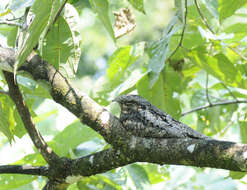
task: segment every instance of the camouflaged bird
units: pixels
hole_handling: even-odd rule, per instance
[[[174,119],[169,115],[154,106],[145,99],[137,95],[124,95],[117,97],[114,101],[118,102],[121,108],[120,121],[123,125],[127,131],[136,136],[154,138],[185,138],[206,139],[210,139],[210,138],[196,131],[184,124]]]

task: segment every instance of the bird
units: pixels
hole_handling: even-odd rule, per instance
[[[162,111],[153,105],[144,98],[140,96],[136,95],[121,95],[112,101],[119,103],[121,109],[120,116],[120,121],[125,129],[130,133],[135,136],[143,137],[148,138],[183,138],[204,139],[211,139],[211,138],[196,131],[185,124],[178,121],[173,118],[168,114]]]

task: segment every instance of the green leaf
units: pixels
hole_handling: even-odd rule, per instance
[[[164,91],[164,87],[163,80],[162,76],[159,77],[157,82],[155,84],[150,90],[148,85],[150,77],[150,72],[149,75],[146,75],[142,78],[141,78],[137,84],[137,90],[139,95],[145,98],[151,102],[154,105],[160,109],[164,111],[165,111],[165,101],[164,97],[165,97]]]
[[[148,71],[150,71],[151,75],[149,82],[149,87],[152,88],[155,83],[158,79],[159,78],[159,74],[163,69],[165,65],[165,62],[168,57],[169,51],[169,45],[171,37],[179,30],[182,26],[177,16],[174,16],[164,31],[163,34],[162,38],[158,41],[151,43],[147,50],[150,58],[150,61],[148,67]]]
[[[17,161],[14,163],[12,164],[19,165],[24,165],[28,164],[34,166],[42,166],[46,165],[46,162],[40,153],[32,153],[34,154],[30,154],[25,156],[21,159]]]
[[[189,54],[196,64],[207,71],[207,72],[226,84],[233,86],[237,86],[243,88],[247,87],[246,86],[246,85],[243,81],[242,75],[241,75],[239,70],[234,65],[225,55],[221,53],[214,56],[210,56],[206,55],[203,49],[205,48],[201,47],[198,47],[194,52]]]
[[[226,18],[232,16],[235,12],[237,10],[242,7],[246,4],[247,4],[246,0],[219,0],[218,3],[219,1],[219,6],[218,10],[219,8],[220,18],[220,22],[221,22]]]
[[[51,148],[57,153],[61,156],[68,156],[69,151],[73,149],[80,144],[87,141],[91,140],[96,137],[101,138],[97,133],[90,128],[82,125],[80,121],[75,121],[75,122],[68,126],[61,132],[56,136],[53,139],[53,140],[48,143]]]
[[[16,108],[14,110],[14,116],[16,124],[14,132],[15,135],[19,138],[23,137],[23,135],[27,133],[26,129],[25,128],[21,118]]]
[[[233,179],[240,179],[244,177],[244,175],[245,177],[247,173],[246,172],[242,172],[230,171],[229,176],[230,177]]]
[[[181,113],[180,100],[180,93],[182,93],[184,88],[185,89],[186,89],[187,83],[189,81],[182,81],[182,79],[178,72],[174,71],[173,68],[167,66],[163,74],[163,90],[164,96],[163,94],[164,102],[164,110],[169,114],[176,119],[178,119]]]
[[[11,108],[9,106],[9,109],[6,109],[5,107],[5,110],[2,104],[0,107],[0,131],[7,137],[10,142],[12,141],[13,137],[13,131],[11,131],[11,128],[9,124],[9,112]]]
[[[245,144],[247,143],[247,121],[239,121],[240,128],[241,140],[242,143]]]
[[[20,39],[18,43],[18,51],[17,60],[14,66],[14,73],[16,72],[17,68],[17,66],[20,66],[26,59],[36,45],[37,45],[43,31],[43,35],[46,35],[46,33],[50,27],[56,17],[57,14],[61,6],[64,4],[65,0],[59,1],[61,0],[35,0],[35,1],[31,7],[29,14],[29,16],[31,15],[33,19],[29,27],[23,31],[22,31]]]
[[[32,50],[37,44],[41,34],[47,25],[50,14],[50,13],[52,6],[52,1],[50,0],[36,0],[32,6],[30,10],[30,14],[34,17],[29,27],[22,32],[22,35],[18,43],[18,51],[17,60],[15,64],[15,72],[17,68],[17,64],[19,66],[25,61],[27,57],[31,52]]]
[[[176,72],[171,70],[171,68],[167,67],[163,78],[163,73],[159,76],[157,81],[150,90],[149,85],[149,81],[152,76],[148,75],[145,75],[142,79],[141,78],[137,84],[137,90],[139,95],[142,96],[148,100],[154,105],[163,111],[164,111],[170,114],[175,118],[177,119],[180,115],[181,111],[179,98],[179,94],[178,94],[181,90],[183,85],[179,76]],[[173,96],[175,92],[176,96]]]
[[[38,123],[48,118],[49,117],[58,113],[58,110],[56,109],[49,111],[42,114],[39,114],[33,118],[33,121],[36,123]]]
[[[141,42],[132,46],[128,46],[122,47],[116,50],[109,59],[108,63],[109,67],[107,70],[107,78],[102,78],[97,81],[94,91],[92,92],[94,97],[96,101],[103,105],[107,105],[106,99],[112,99],[119,95],[119,94],[126,93],[134,89],[136,84],[146,73],[141,70],[139,65],[134,63],[137,63],[138,58],[142,56],[144,52],[145,43]]]
[[[149,180],[148,176],[144,168],[137,164],[132,164],[130,165],[125,167],[127,170],[132,181],[136,187],[136,189],[141,189],[146,190],[144,189],[150,190],[151,188],[151,184]]]
[[[216,17],[218,21],[219,17],[218,6],[218,1],[212,0],[206,0],[208,1],[204,1],[206,7],[208,11],[212,14],[215,19]]]
[[[81,54],[81,47],[80,49],[81,42],[81,38],[80,31],[78,25],[78,24],[80,21],[79,15],[75,7],[68,3],[67,2],[64,8],[63,16],[69,27],[71,34],[70,32],[71,37],[69,39],[71,38],[71,43],[68,45],[72,46],[71,54],[69,58],[68,59],[67,64],[63,65],[62,65],[68,74],[69,69],[71,70],[69,76],[76,73],[78,66]]]
[[[129,65],[130,55],[131,50],[131,46],[125,46],[127,47],[122,47],[116,50],[111,57],[110,57],[108,62],[109,66],[108,70],[107,71],[107,75],[109,79],[110,80],[119,81],[124,73],[124,72]]]
[[[110,19],[108,13],[109,9],[109,5],[107,0],[90,0],[90,4],[93,10],[97,13],[100,20],[110,35],[114,42],[115,42],[116,39],[115,38],[114,33]]]
[[[144,5],[143,0],[128,0],[131,5],[136,9],[141,12],[145,14]]]
[[[162,166],[155,164],[147,163],[143,163],[145,164],[141,164],[141,165],[145,170],[151,183],[153,184],[151,185],[156,184],[162,182],[164,182],[164,178],[169,179],[169,172],[167,168],[168,167],[170,166]]]
[[[9,34],[7,36],[7,42],[8,46],[13,47],[15,47],[17,34],[18,30],[18,28],[16,27],[11,27]]]
[[[0,177],[0,190],[4,190],[15,189],[24,185],[27,184],[31,183],[32,181],[37,179],[38,177],[36,176],[26,175],[10,174],[12,175],[6,174],[1,174]]]
[[[109,59],[108,64],[109,64],[109,68],[107,70],[107,75],[109,79],[110,80],[114,80],[116,84],[117,83],[124,81],[125,75],[128,74],[126,71],[137,59],[138,57],[143,56],[145,43],[141,42],[132,46],[128,46],[122,47],[116,50],[113,54]]]
[[[115,178],[108,177],[110,176],[106,174],[108,173],[104,174],[98,174],[97,176],[99,181],[102,181],[110,188],[108,189],[113,188],[117,190],[121,190],[122,189],[120,185],[116,183],[118,182],[113,179]],[[117,175],[116,173],[115,175]]]
[[[36,87],[36,81],[33,80],[33,79],[25,77],[25,76],[18,75],[17,78],[17,80],[18,84],[19,84],[33,91]]]
[[[63,14],[60,16],[58,18],[54,24],[50,29],[48,35],[45,37],[42,49],[42,55],[44,59],[53,65],[58,69],[64,74],[70,78],[74,77],[77,70],[81,52],[80,47],[80,34],[77,27],[76,28],[76,23],[78,23],[79,17],[77,12],[75,8],[70,4],[66,4]]]

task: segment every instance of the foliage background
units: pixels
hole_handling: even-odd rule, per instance
[[[184,1],[177,0],[157,1],[123,1],[117,0],[103,1],[102,10],[97,0],[85,1],[71,0],[67,12],[57,20],[61,25],[59,32],[56,25],[51,27],[51,32],[43,40],[38,49],[43,57],[66,74],[72,77],[73,70],[77,67],[75,63],[79,62],[75,78],[71,79],[76,86],[88,94],[100,104],[118,115],[120,110],[115,104],[111,104],[111,100],[121,94],[130,93],[137,93],[145,98],[164,111],[206,135],[219,139],[246,143],[247,127],[246,112],[247,108],[245,104],[233,104],[214,107],[182,116],[183,113],[196,107],[227,100],[247,99],[247,68],[246,64],[247,4],[245,0],[212,0]],[[225,170],[176,166],[162,166],[146,163],[136,163],[101,174],[84,178],[78,183],[71,185],[69,189],[203,189],[243,189],[247,188],[245,173],[230,172]],[[73,158],[89,154],[109,147],[102,137],[88,127],[81,125],[79,121],[65,109],[52,101],[44,84],[37,83],[28,76],[17,75],[17,80],[20,85],[38,128],[49,144],[60,156],[67,156]],[[21,164],[44,165],[45,162],[32,144],[23,127],[14,105],[7,96],[0,95],[0,132],[0,164]],[[112,13],[122,7],[130,7],[136,18],[136,27],[134,31],[114,42],[111,32],[111,27],[104,27],[102,20],[111,24],[114,20]],[[48,23],[50,18],[44,18],[41,12],[57,10],[58,4],[49,10],[40,11],[40,5],[46,5],[49,1],[30,0],[26,1],[10,0],[0,4],[0,18],[4,19],[11,13],[18,17],[23,14],[25,7],[36,4],[38,8],[35,12],[35,5],[32,13],[40,13],[37,22],[43,21]],[[40,189],[45,183],[45,178],[21,175],[0,175],[0,189]],[[17,28],[12,26],[0,25],[0,39],[2,46],[15,46]],[[40,25],[40,30],[32,30],[32,39],[26,37],[27,41],[23,40],[18,59],[20,64],[34,44],[28,42],[37,41],[44,30],[45,26]],[[6,84],[1,74],[0,88],[6,91]],[[66,15],[72,15],[73,21],[66,20]],[[182,37],[182,44],[178,46]],[[184,6],[187,1],[187,10]],[[96,7],[92,6],[95,2]]]

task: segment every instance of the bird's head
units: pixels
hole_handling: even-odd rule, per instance
[[[145,99],[137,95],[124,95],[120,96],[113,100],[115,102],[119,103],[120,107],[121,107],[121,111],[129,110],[133,110],[144,109],[148,106],[150,106],[150,103]]]

